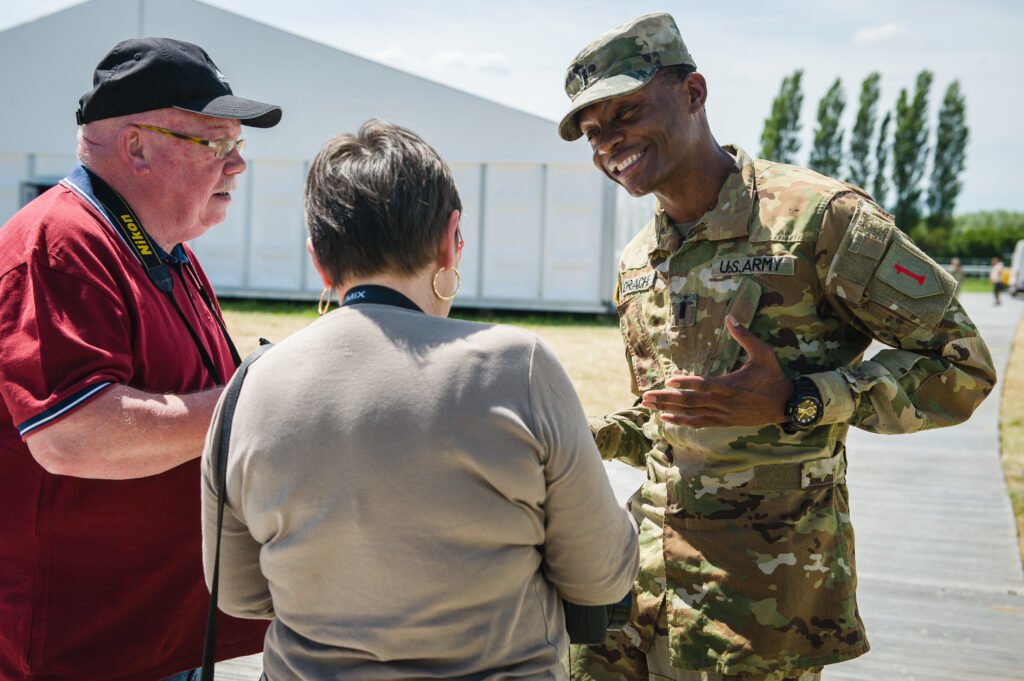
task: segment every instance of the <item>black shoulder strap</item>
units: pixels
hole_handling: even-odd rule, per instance
[[[204,648],[201,681],[213,681],[216,652],[216,641],[217,605],[219,586],[219,564],[223,518],[226,500],[226,477],[228,453],[233,417],[241,388],[250,365],[273,345],[261,338],[261,346],[243,361],[226,387],[222,415],[219,446],[214,453],[213,469],[216,476],[215,480],[218,492],[218,503],[216,545],[213,576],[211,582],[211,594]]]

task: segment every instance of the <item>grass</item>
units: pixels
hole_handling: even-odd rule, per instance
[[[966,278],[961,287],[961,292],[975,292],[992,293],[992,285],[987,278]]]
[[[295,302],[275,301],[222,300],[221,305],[230,334],[243,358],[258,347],[260,336],[277,343],[317,318],[316,304]]]
[[[1024,563],[1024,416],[1021,412],[1020,406],[1024,400],[1024,322],[1016,328],[1008,366],[1003,378],[1000,420],[1001,448],[1001,456],[1009,494],[1017,524],[1018,542],[1022,563]]]
[[[455,310],[453,317],[491,323],[513,324],[530,330],[545,340],[559,357],[575,387],[587,414],[600,415],[627,407],[634,402],[617,322],[611,318],[582,315],[554,314],[501,315]],[[316,304],[308,302],[274,302],[235,300],[223,300],[222,306],[229,331],[243,357],[257,348],[260,336],[278,342],[317,319]]]

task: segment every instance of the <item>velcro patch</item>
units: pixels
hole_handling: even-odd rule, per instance
[[[945,292],[944,288],[930,263],[926,261],[901,243],[897,242],[893,244],[877,271],[876,278],[912,298],[921,298]]]
[[[716,259],[712,264],[711,276],[715,277],[754,274],[773,274],[790,276],[794,275],[796,256],[777,256],[767,255],[763,256],[728,258]]]
[[[646,273],[626,279],[622,280],[619,289],[619,298],[624,297],[636,293],[650,289],[654,284],[656,279],[656,271],[651,271]]]

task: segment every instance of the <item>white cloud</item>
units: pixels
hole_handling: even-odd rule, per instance
[[[854,34],[853,39],[854,44],[861,45],[875,44],[890,41],[909,36],[910,32],[901,25],[894,23],[888,23],[882,25],[866,28],[861,30]]]

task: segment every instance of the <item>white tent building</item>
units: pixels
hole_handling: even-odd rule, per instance
[[[327,138],[341,131],[354,131],[366,119],[376,117],[412,128],[439,150],[453,168],[465,208],[462,226],[467,245],[462,264],[463,286],[456,304],[466,307],[582,311],[609,311],[618,251],[650,213],[650,203],[633,200],[593,169],[585,144],[567,144],[557,137],[555,123],[315,42],[193,0],[94,0],[0,32],[0,199],[0,225],[27,201],[62,178],[74,164],[77,99],[88,89],[95,64],[118,40],[149,35],[173,37],[203,45],[230,79],[234,92],[283,106],[283,123],[270,130],[246,129],[248,171],[242,177],[226,222],[192,243],[220,296],[315,299],[322,287],[306,255],[302,205],[302,188],[309,161]]]

